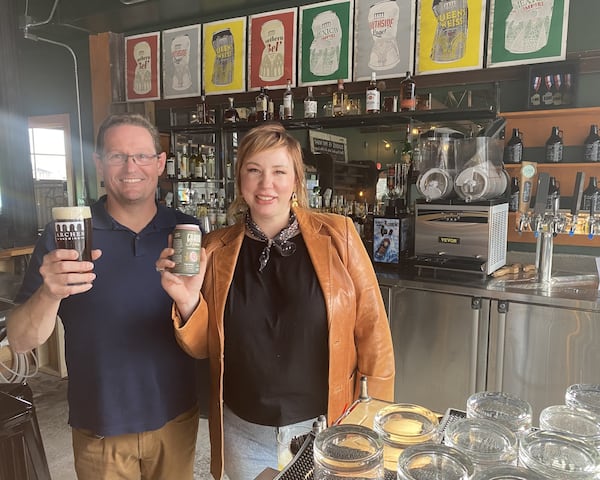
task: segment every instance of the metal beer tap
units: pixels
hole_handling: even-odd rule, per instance
[[[519,205],[518,209],[519,215],[517,223],[517,230],[520,232],[530,230],[532,218],[529,214],[529,210],[533,188],[533,177],[535,176],[537,169],[537,164],[533,162],[522,162],[522,165],[520,173],[520,182],[521,188],[519,196]]]

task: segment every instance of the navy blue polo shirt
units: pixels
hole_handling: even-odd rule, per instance
[[[140,432],[157,429],[178,415],[191,408],[197,401],[195,381],[195,361],[181,350],[175,339],[171,317],[172,301],[160,284],[160,274],[155,271],[155,262],[163,248],[167,246],[168,237],[177,223],[198,223],[195,219],[178,211],[161,206],[150,223],[137,234],[116,221],[106,212],[104,196],[92,206],[93,248],[102,250],[102,255],[95,263],[94,271],[97,277],[90,291],[63,299],[58,312],[64,325],[66,360],[69,378],[69,422],[72,427],[90,430],[103,436]],[[51,223],[37,243],[21,289],[15,301],[23,304],[43,283],[38,271],[44,255],[56,247]]]

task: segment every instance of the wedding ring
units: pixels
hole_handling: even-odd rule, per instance
[[[163,268],[155,267],[156,271],[160,273],[164,272],[166,270]]]

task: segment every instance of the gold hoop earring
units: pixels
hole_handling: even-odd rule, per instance
[[[298,207],[298,203],[297,194],[294,192],[293,191],[291,198],[291,206],[294,208]]]

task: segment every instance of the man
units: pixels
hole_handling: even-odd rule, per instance
[[[163,248],[167,247],[168,237],[177,223],[197,223],[194,218],[156,204],[155,195],[158,178],[165,168],[166,154],[161,151],[158,132],[144,117],[133,113],[109,116],[99,129],[95,157],[98,174],[103,178],[107,194],[92,206],[93,238],[93,262],[77,261],[77,250],[56,249],[52,225],[47,226],[37,245],[16,302],[21,304],[9,315],[7,326],[10,344],[16,352],[26,352],[46,341],[53,329],[58,314],[64,323],[66,359],[69,377],[69,422],[72,428],[76,472],[80,480],[118,479],[192,479],[198,417],[194,360],[181,350],[174,337],[171,320],[171,299],[160,285],[160,274],[155,271],[155,262]]]

